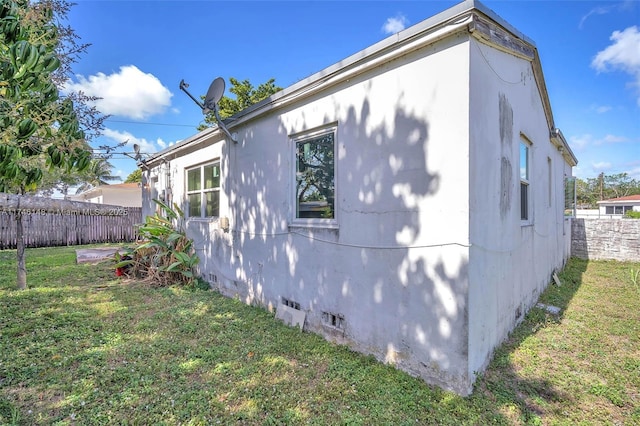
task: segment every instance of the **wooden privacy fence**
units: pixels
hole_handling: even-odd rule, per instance
[[[21,204],[14,204],[7,202],[9,196],[3,193],[0,197],[0,249],[11,249],[16,248],[16,217],[18,213],[22,214],[24,241],[26,247],[42,247],[68,245],[76,245],[112,242],[128,242],[136,240],[138,226],[142,221],[142,209],[138,207],[125,207],[54,200],[30,202],[38,197],[24,197]]]

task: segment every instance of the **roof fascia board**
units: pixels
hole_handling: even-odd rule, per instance
[[[511,35],[509,32],[479,14],[474,14],[474,19],[469,25],[469,31],[476,40],[506,53],[508,53],[531,62],[535,59],[535,47],[529,43]]]
[[[577,159],[559,130],[555,126],[538,52],[534,42],[501,18],[497,14],[477,0],[466,0],[415,25],[393,35],[278,92],[262,101],[247,108],[224,121],[228,128],[233,128],[269,112],[301,100],[382,64],[462,31],[468,31],[478,40],[531,62],[553,143],[564,148],[563,155],[569,164],[576,166]],[[147,167],[153,167],[158,161],[193,145],[209,141],[215,136],[221,139],[225,137],[217,126],[203,131],[155,154],[142,163]]]
[[[180,151],[188,146],[196,145],[210,140],[211,136],[216,134],[223,135],[218,126],[214,127],[208,128],[196,134],[191,136],[184,140],[156,153],[152,155],[147,159],[139,163],[148,168],[155,166],[153,165],[170,155]]]
[[[478,1],[467,0],[395,34],[320,71],[294,84],[224,120],[228,128],[232,128],[264,114],[275,108],[280,108],[293,102],[298,101],[392,59],[433,43],[456,32],[466,30],[471,11],[479,5],[484,8]],[[216,133],[223,135],[219,128],[215,127],[205,130],[173,146],[160,151],[144,161],[143,166],[152,167],[160,160],[180,151],[189,145],[200,143],[210,138]]]
[[[520,38],[510,30],[501,25],[499,26],[479,16],[469,27],[469,31],[478,41],[502,51],[531,62],[534,75],[542,102],[549,129],[551,130],[555,128],[554,121],[541,65],[537,49],[534,43],[529,41],[527,37]],[[517,38],[510,37],[509,33],[516,35]]]
[[[578,161],[560,130],[555,125],[549,98],[538,52],[535,44],[525,36],[511,28],[504,26],[504,21],[487,15],[493,22],[478,15],[469,26],[469,30],[474,38],[480,42],[491,46],[499,50],[531,62],[534,76],[539,93],[550,132],[550,140],[561,152],[566,162],[572,166],[576,166]],[[500,26],[496,25],[499,21],[503,22]],[[486,15],[486,11],[477,9]],[[510,37],[509,32],[516,37]]]
[[[467,30],[467,24],[474,6],[479,2],[465,1],[391,36],[324,69],[298,82],[260,102],[249,107],[228,119],[227,126],[233,127],[259,116],[275,108],[279,108],[313,95],[318,92],[371,69],[385,62],[392,60],[458,32]]]
[[[597,201],[597,204],[622,204],[627,205],[635,203],[640,203],[640,200],[619,200],[614,199],[610,200],[607,200]]]
[[[566,162],[572,166],[575,166],[579,163],[575,155],[571,149],[560,129],[556,128],[552,128],[550,132],[550,140],[558,149],[562,154]]]

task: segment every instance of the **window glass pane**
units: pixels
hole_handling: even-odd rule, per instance
[[[615,214],[623,214],[623,206],[614,206],[615,208]]]
[[[205,192],[205,217],[215,217],[219,216],[219,191]]]
[[[565,177],[564,183],[564,187],[565,215],[569,216],[573,216],[574,212],[575,203],[575,199],[576,179],[573,177]]]
[[[521,194],[521,220],[527,220],[528,218],[528,186],[525,182],[520,184]]]
[[[629,211],[633,210],[633,207],[631,206],[624,206],[624,212],[625,214],[628,210]]]
[[[220,174],[219,164],[215,164],[213,165],[203,166],[204,174],[204,189],[219,188]]]
[[[187,191],[201,190],[201,168],[196,169],[192,169],[187,172]]]
[[[529,158],[528,154],[529,148],[526,144],[521,142],[520,147],[520,178],[524,180],[529,180],[529,169],[528,158]]]
[[[614,214],[614,210],[613,206],[606,206],[606,214]]]
[[[333,132],[308,140],[296,143],[296,218],[321,218],[330,219],[334,218],[334,202],[335,194],[334,171],[334,134]]]
[[[195,194],[188,194],[189,212],[189,217],[201,217],[201,195],[202,194],[199,193]]]

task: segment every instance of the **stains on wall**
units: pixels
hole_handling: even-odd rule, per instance
[[[504,148],[506,144],[508,149],[512,148],[511,147],[513,139],[513,110],[505,94],[499,92],[499,118],[500,132],[501,146]]]
[[[511,206],[511,200],[512,172],[512,167],[511,163],[509,159],[503,155],[501,159],[501,170],[500,175],[501,179],[500,210],[501,220],[505,218]]]
[[[502,221],[506,218],[508,213],[511,208],[513,188],[513,168],[510,160],[513,150],[513,110],[505,94],[499,92],[499,124],[501,148],[500,188],[500,213]]]

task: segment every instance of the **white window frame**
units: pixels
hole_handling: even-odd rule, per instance
[[[338,169],[337,165],[338,141],[337,123],[333,123],[322,127],[290,135],[291,149],[291,200],[290,225],[304,227],[333,228],[338,228],[338,208],[337,183]],[[333,218],[302,218],[298,217],[298,196],[297,191],[298,167],[297,148],[300,143],[318,138],[329,133],[333,133],[333,185],[334,189],[333,194]]]
[[[565,218],[575,217],[576,203],[576,178],[572,176],[565,176],[563,185],[564,189],[564,214]]]
[[[521,224],[526,225],[533,223],[533,218],[532,175],[532,150],[533,144],[523,135],[521,135],[518,154],[519,161],[518,162],[519,182],[520,218]],[[525,157],[524,171],[523,168],[523,160],[522,156],[524,147],[526,159]],[[523,195],[523,188],[527,189]]]
[[[215,218],[220,216],[220,188],[222,176],[221,175],[221,167],[220,160],[216,158],[216,160],[187,168],[185,170],[185,192],[187,207],[185,210],[185,216],[191,219],[202,219]],[[205,179],[204,168],[211,166],[217,167],[219,175],[218,186],[214,186],[210,188],[205,188]],[[218,210],[215,215],[206,216],[206,193],[217,193],[218,199]],[[200,169],[200,188],[195,190],[189,190],[189,172]],[[196,195],[200,193],[200,216],[191,216],[191,210],[190,195]]]
[[[628,211],[633,211],[633,206],[629,205],[626,205],[621,204],[617,205],[611,205],[605,206],[605,214],[610,215],[616,215],[621,216],[626,215],[627,210]],[[611,208],[612,212],[610,214],[609,211]],[[619,208],[620,212],[617,211]]]
[[[553,204],[553,166],[551,157],[547,157],[548,179],[548,196],[547,207],[551,208]]]

